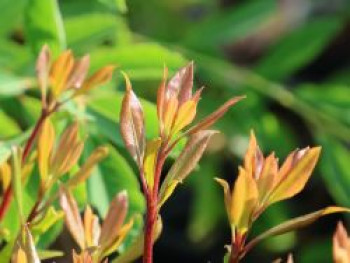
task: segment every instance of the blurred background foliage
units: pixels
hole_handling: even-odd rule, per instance
[[[207,86],[199,107],[199,116],[210,112],[229,97],[246,93],[247,99],[235,106],[216,126],[223,132],[213,139],[206,156],[198,169],[183,186],[178,189],[163,211],[164,231],[155,248],[156,262],[220,262],[225,251],[224,246],[229,240],[229,229],[225,216],[221,189],[212,180],[216,175],[233,181],[237,173],[237,167],[247,146],[249,131],[254,129],[265,153],[273,151],[282,158],[293,148],[321,144],[323,148],[321,161],[306,190],[293,200],[273,206],[261,219],[253,231],[257,233],[290,217],[315,210],[331,203],[350,207],[350,88],[350,2],[346,0],[157,0],[31,0],[0,0],[0,145],[4,153],[9,145],[24,140],[39,114],[40,104],[35,78],[35,58],[43,43],[48,43],[56,56],[65,48],[71,48],[76,55],[91,54],[92,71],[108,63],[117,64],[118,68],[110,85],[97,89],[88,97],[73,104],[69,104],[53,118],[57,127],[65,127],[67,119],[79,119],[83,124],[87,139],[86,155],[98,144],[110,144],[111,154],[95,171],[87,183],[78,189],[76,195],[82,207],[88,200],[103,217],[112,197],[121,189],[127,189],[131,200],[130,214],[144,211],[144,205],[133,163],[124,149],[118,129],[119,113],[124,86],[118,70],[123,70],[129,74],[137,94],[143,98],[147,122],[147,134],[151,136],[157,133],[155,96],[162,74],[164,63],[172,73],[192,59],[196,64],[196,87]],[[290,251],[294,253],[296,262],[329,262],[331,257],[331,236],[339,216],[332,216],[304,230],[267,240],[247,257],[246,262],[267,262]],[[71,241],[64,233],[58,236],[62,225],[57,224],[38,240],[40,247],[70,250]],[[30,206],[36,192],[38,178],[34,176],[25,190],[26,205]],[[11,229],[17,228],[12,208],[4,224]],[[136,236],[142,223],[133,229]],[[0,253],[7,253],[6,246]]]

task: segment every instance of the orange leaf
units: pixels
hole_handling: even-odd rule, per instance
[[[50,119],[47,118],[43,124],[42,128],[40,129],[40,133],[38,139],[38,162],[41,179],[43,183],[47,178],[49,173],[49,168],[50,162],[49,162],[54,145],[55,141],[55,131]]]
[[[78,172],[71,177],[66,183],[67,187],[74,187],[83,182],[89,177],[95,165],[103,159],[108,155],[108,148],[106,147],[98,147],[98,148],[94,150],[88,158],[81,167]]]
[[[278,178],[279,182],[271,194],[269,199],[269,203],[273,203],[279,201],[292,197],[297,194],[302,190],[309,179],[314,168],[320,155],[321,147],[313,147],[315,148],[307,149],[303,150],[296,153],[295,157],[296,159],[291,168],[286,175],[282,178]],[[282,176],[279,173],[278,177]],[[302,155],[301,157],[297,156]]]
[[[171,133],[174,135],[178,133],[181,130],[192,122],[195,117],[196,113],[196,108],[197,104],[196,102],[192,100],[187,100],[189,101],[184,102],[179,108],[173,127]]]
[[[98,240],[100,236],[101,231],[99,223],[99,219],[95,214],[94,215],[90,206],[87,206],[84,212],[84,227],[85,241],[87,246],[90,247],[94,246],[98,246]]]
[[[63,210],[65,213],[65,223],[70,233],[81,249],[85,249],[85,240],[83,223],[81,219],[77,204],[73,197],[68,191],[61,187],[60,192],[60,205]]]
[[[214,112],[205,118],[186,132],[188,134],[193,134],[201,130],[207,129],[211,126],[219,119],[225,114],[228,109],[239,101],[246,97],[244,96],[239,96],[241,97],[236,97],[231,99]]]
[[[63,52],[53,64],[51,68],[50,75],[50,80],[52,88],[52,92],[55,98],[57,98],[66,88],[66,82],[69,76],[74,65],[74,58],[71,51],[67,50],[68,51]]]
[[[113,65],[109,65],[104,67],[99,70],[86,80],[86,81],[80,89],[78,90],[77,91],[75,95],[79,95],[87,92],[93,88],[106,83],[110,81],[113,75],[113,70],[114,72],[115,66]]]
[[[253,214],[257,204],[258,198],[258,192],[256,183],[252,177],[246,173],[246,171],[240,166],[239,174],[234,186],[232,197],[231,207],[230,211],[233,222],[231,222],[236,228],[239,233],[243,234],[248,231],[251,223]]]
[[[348,235],[346,230],[341,222],[339,222],[337,226],[336,232],[334,233],[333,238],[333,259],[334,263],[349,263],[350,261],[350,239]]]
[[[113,199],[111,203],[105,219],[102,225],[101,234],[99,239],[99,243],[101,247],[101,251],[108,250],[113,244],[117,237],[126,217],[127,212],[128,208],[128,197],[126,191],[122,191]]]

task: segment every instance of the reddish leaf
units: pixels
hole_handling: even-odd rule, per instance
[[[131,84],[129,79],[125,73],[124,75],[126,83],[126,93],[123,99],[121,111],[120,116],[120,126],[121,134],[127,149],[140,167],[142,166],[142,162],[144,153],[145,143],[144,118],[141,104],[132,90]]]

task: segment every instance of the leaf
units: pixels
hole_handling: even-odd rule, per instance
[[[283,166],[282,166],[279,174],[277,179],[280,180],[276,187],[273,191],[270,197],[268,202],[272,203],[286,199],[292,197],[300,192],[305,186],[318,160],[321,151],[321,147],[315,147],[303,150],[296,153],[296,156],[303,151],[306,151],[303,156],[295,161],[296,163],[288,170],[286,175],[282,174],[283,170]]]
[[[41,92],[43,107],[46,107],[46,98],[49,81],[49,75],[51,60],[51,53],[48,46],[44,45],[41,50],[37,59],[36,66],[36,73],[39,87],[41,90]]]
[[[309,63],[324,50],[331,41],[342,28],[342,21],[337,17],[333,17],[325,17],[314,19],[310,22],[293,31],[281,39],[271,50],[265,57],[261,59],[256,68],[256,71],[260,74],[274,80],[280,80],[290,76],[298,70]],[[275,67],[277,63],[279,67]]]
[[[123,100],[120,115],[120,130],[126,147],[138,165],[141,167],[144,154],[145,146],[145,136],[144,119],[142,107],[139,101],[136,96],[132,90],[130,81],[125,73],[124,75],[126,83],[126,93]]]
[[[97,147],[91,154],[88,158],[83,164],[80,168],[78,172],[71,177],[66,183],[66,186],[74,188],[75,187],[80,183],[82,183],[86,180],[88,179],[96,165],[103,159],[107,156],[109,151],[107,147]]]
[[[137,177],[127,162],[114,147],[109,147],[109,154],[93,171],[88,181],[88,193],[91,204],[95,206],[103,218],[106,214],[110,203],[118,192],[126,190],[129,198],[129,216],[136,213],[142,214],[144,212],[145,204],[143,195],[140,190],[140,186]],[[93,147],[94,143],[90,143],[89,147]]]
[[[35,246],[34,241],[29,229],[26,225],[23,225],[14,247],[12,262],[19,263],[26,263],[24,262],[33,263],[40,263],[40,260],[37,252]],[[20,260],[24,260],[25,261],[20,261]]]
[[[99,242],[102,251],[109,250],[117,238],[123,225],[125,219],[127,214],[128,206],[128,199],[126,191],[122,191],[113,199],[109,207],[109,209],[105,218],[102,225],[100,239],[99,237]]]
[[[346,230],[342,222],[338,222],[337,228],[333,236],[333,261],[336,263],[345,263],[349,261],[350,259],[350,240]]]
[[[242,99],[246,97],[244,96],[239,96],[241,97],[236,97],[231,99],[224,104],[215,111],[208,116],[206,117],[197,124],[189,129],[186,133],[189,134],[193,134],[201,130],[207,129],[211,126],[226,113],[228,109]]]
[[[99,48],[98,50],[91,52],[91,60],[93,63],[92,68],[95,69],[99,68],[107,64],[117,63],[133,80],[160,80],[164,69],[164,63],[169,69],[170,73],[175,73],[175,71],[186,63],[186,59],[178,52],[173,51],[155,42],[149,43],[141,43],[112,48]]]
[[[40,260],[46,260],[59,257],[63,257],[64,255],[65,254],[61,251],[55,250],[38,250],[38,253]]]
[[[283,234],[306,226],[313,223],[321,217],[325,215],[336,213],[345,212],[350,212],[350,210],[346,208],[338,207],[334,207],[330,206],[330,207],[325,208],[312,213],[308,214],[289,220],[274,227],[261,234],[248,243],[246,247],[251,248],[264,239],[274,236]]]
[[[193,80],[193,69],[194,65],[192,61],[189,64],[177,71],[177,72],[170,80],[165,91],[165,98],[178,97],[179,101],[179,106],[180,106],[185,102],[189,100],[192,96]]]
[[[1,70],[0,71],[0,97],[6,98],[7,97],[12,97],[17,96],[24,93],[27,90],[35,85],[35,83],[34,79],[26,77],[21,77],[16,75],[12,73]]]
[[[23,203],[22,190],[23,192],[22,185],[22,169],[21,158],[22,154],[20,148],[17,147],[12,149],[12,164],[13,174],[12,172],[13,178],[12,182],[13,184],[13,188],[15,200],[17,205],[18,213],[21,223],[23,224],[25,220],[24,218],[23,209]]]
[[[58,211],[52,206],[50,207],[49,207],[45,214],[43,218],[41,218],[39,222],[35,222],[31,228],[32,232],[36,235],[40,235],[46,232],[55,224],[64,217],[64,212],[62,211]]]
[[[48,0],[44,1],[38,0],[30,0],[27,4],[25,11],[25,30],[26,36],[32,49],[34,54],[39,53],[40,49],[44,44],[48,44],[54,55],[58,55],[66,46],[65,39],[65,34],[62,19],[57,1],[58,0]]]
[[[65,223],[70,233],[81,249],[85,249],[85,244],[84,229],[83,225],[78,208],[77,204],[73,197],[68,191],[61,187],[60,192],[60,203],[61,207],[65,214]]]
[[[38,162],[40,174],[42,182],[43,183],[45,182],[48,176],[51,156],[51,153],[53,149],[55,141],[55,131],[52,123],[48,117],[44,122],[40,130],[40,132],[38,138]]]
[[[158,151],[161,145],[161,140],[162,139],[158,138],[153,140],[147,141],[146,148],[145,156],[144,158],[143,165],[144,175],[149,189],[153,189],[154,185],[154,180],[156,165],[157,163]]]
[[[82,89],[77,90],[76,95],[87,93],[90,90],[98,86],[105,84],[111,80],[115,66],[113,65],[109,65],[100,69],[96,72],[84,82],[84,85],[80,88]]]
[[[176,185],[184,180],[189,174],[196,166],[202,155],[205,150],[211,136],[218,132],[209,130],[204,130],[197,133],[191,136],[185,147],[180,155],[172,166],[165,178],[160,190],[159,199],[159,206],[161,206],[169,197],[174,190]]]
[[[0,123],[3,127],[7,127],[5,129],[1,129],[0,132],[0,138],[6,138],[17,135],[21,132],[21,130],[19,126],[14,119],[13,119],[9,116],[2,110],[0,108]]]
[[[240,39],[255,31],[258,25],[259,25],[271,17],[276,10],[276,1],[268,0],[263,2],[257,1],[250,1],[238,6],[233,6],[220,12],[217,12],[209,18],[205,19],[189,30],[183,42],[185,46],[208,53],[212,53],[221,47],[226,44],[230,44],[235,41]]]
[[[348,166],[348,162],[350,155],[348,148],[339,141],[323,134],[317,134],[317,141],[321,144],[323,148],[323,152],[322,157],[320,161],[320,171],[323,179],[325,183],[324,184],[328,191],[332,196],[335,199],[336,203],[348,207],[350,206],[350,172]]]
[[[248,231],[251,223],[254,210],[256,207],[258,199],[258,191],[256,183],[251,175],[247,173],[244,169],[240,167],[239,174],[234,186],[231,202],[230,211],[233,222],[230,222],[237,230],[242,235]]]

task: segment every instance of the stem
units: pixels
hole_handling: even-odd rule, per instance
[[[163,148],[161,148],[158,155],[156,169],[155,168],[154,184],[153,189],[149,189],[145,192],[146,196],[147,206],[146,225],[145,227],[144,246],[144,252],[143,263],[152,263],[153,259],[154,229],[158,214],[158,206],[157,208],[158,200],[158,192],[161,174],[162,168],[165,162],[166,156],[163,152]],[[141,178],[143,175],[141,173]]]
[[[144,240],[144,252],[143,263],[152,263],[153,261],[153,236],[157,213],[156,203],[154,202],[153,198],[149,196],[147,199],[147,211],[146,226]]]
[[[60,104],[56,104],[52,111],[49,111],[43,110],[33,129],[31,134],[24,148],[22,157],[21,161],[22,165],[25,162],[29,155],[31,149],[38,134],[43,123],[48,116],[58,109],[59,105]],[[9,186],[4,194],[1,205],[0,206],[0,222],[2,221],[9,207],[12,197],[12,193],[13,191],[11,186]]]

